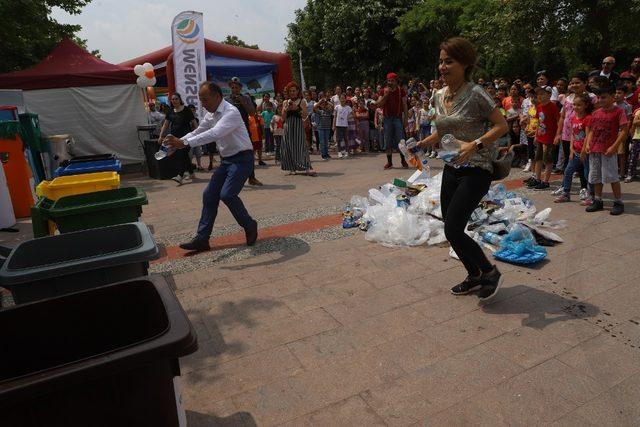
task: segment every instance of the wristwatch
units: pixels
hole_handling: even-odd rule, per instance
[[[483,149],[485,147],[480,139],[475,139],[474,142],[478,151]]]

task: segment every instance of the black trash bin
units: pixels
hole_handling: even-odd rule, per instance
[[[159,161],[155,159],[154,155],[158,151],[159,147],[157,140],[144,140],[144,152],[148,170],[149,177],[156,179],[170,179],[176,176],[182,171],[183,164],[183,160],[180,156],[176,155],[169,156]]]
[[[177,426],[184,415],[176,377],[180,376],[179,358],[197,351],[196,334],[176,297],[165,280],[158,275],[114,284],[10,308],[0,311],[0,341],[3,347],[0,366],[0,425],[33,427],[118,426]]]
[[[146,224],[140,222],[136,222],[39,238],[24,242],[15,247],[0,268],[0,286],[10,289],[16,304],[30,302],[143,276],[147,274],[149,261],[159,256],[159,250]]]

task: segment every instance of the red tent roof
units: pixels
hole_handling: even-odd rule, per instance
[[[72,87],[93,86],[123,84],[133,84],[137,80],[132,68],[106,62],[92,55],[69,39],[64,39],[52,49],[48,56],[39,63],[28,69],[0,75],[0,88],[11,89],[21,89],[25,90]]]
[[[282,90],[287,83],[293,80],[293,76],[291,60],[290,56],[285,53],[278,53],[253,49],[234,46],[206,39],[205,40],[205,52],[224,57],[237,58],[252,61],[271,63],[277,64],[278,68],[274,75],[274,83],[277,90]],[[130,67],[147,62],[157,65],[166,61],[168,57],[173,51],[172,45],[145,55],[123,62],[117,65]],[[157,69],[156,74],[161,75],[167,72],[162,69]]]

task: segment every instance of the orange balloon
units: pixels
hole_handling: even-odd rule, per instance
[[[149,79],[152,79],[154,76],[154,70],[149,70],[144,72],[145,76]]]

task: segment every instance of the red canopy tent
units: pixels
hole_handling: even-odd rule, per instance
[[[0,89],[22,89],[26,110],[38,114],[42,133],[46,135],[71,134],[76,142],[75,150],[81,155],[108,153],[116,153],[123,163],[139,162],[142,156],[138,147],[137,126],[148,123],[142,94],[136,83],[137,78],[132,68],[111,64],[93,56],[68,38],[55,46],[47,57],[29,69],[0,75]]]
[[[267,63],[272,63],[277,65],[277,69],[273,74],[273,80],[274,86],[277,91],[282,91],[288,82],[293,81],[291,58],[288,54],[271,52],[234,46],[206,39],[205,40],[205,50],[207,54],[212,54],[218,56]],[[169,60],[169,65],[172,65],[172,56],[173,50],[172,45],[164,48],[136,58],[117,64],[126,67],[133,67],[138,64],[148,62],[156,66],[163,64],[155,70],[156,76],[163,76],[166,72],[170,91],[174,89],[173,84],[173,71],[171,67],[167,73],[165,62]]]
[[[69,39],[65,39],[56,45],[46,58],[39,63],[28,69],[10,73],[0,74],[0,88],[9,89],[20,89],[27,90],[76,87],[114,85],[125,84],[134,84],[137,77],[134,73],[132,68],[108,63],[92,55]]]

